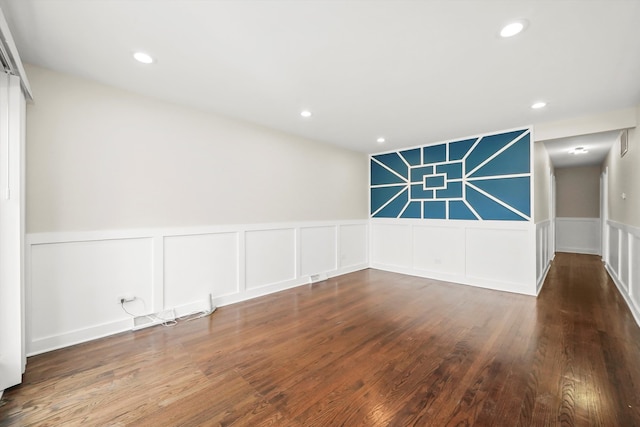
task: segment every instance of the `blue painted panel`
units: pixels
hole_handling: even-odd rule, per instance
[[[444,175],[436,175],[432,176],[426,176],[424,186],[427,188],[439,188],[444,187],[445,183],[445,179]]]
[[[463,201],[449,201],[449,219],[462,220],[477,220],[476,216],[473,213]]]
[[[446,219],[446,202],[442,201],[425,201],[424,204],[424,218],[433,219]]]
[[[371,188],[371,213],[373,213],[395,196],[406,188],[406,186],[392,186],[388,187]]]
[[[527,135],[507,149],[470,176],[472,177],[495,176],[513,174],[529,173],[530,169],[530,146],[529,135]]]
[[[523,218],[496,202],[473,189],[467,186],[466,191],[466,199],[483,220],[523,220]]]
[[[408,191],[405,189],[399,196],[386,206],[379,212],[374,217],[387,218],[397,218],[400,214],[408,202]]]
[[[432,175],[433,173],[433,166],[424,166],[426,167],[412,168],[411,171],[411,182],[418,182],[423,183],[425,174],[426,175]]]
[[[371,185],[398,184],[403,184],[405,181],[402,180],[402,178],[396,175],[376,162],[372,160],[370,165],[371,167]]]
[[[449,161],[454,161],[463,159],[466,154],[477,140],[477,138],[472,139],[453,142],[449,143]]]
[[[446,144],[440,144],[433,146],[427,146],[423,148],[424,158],[423,162],[426,164],[441,162],[446,162]]]
[[[409,218],[420,219],[422,214],[421,211],[421,202],[410,202],[407,208],[401,216],[401,218]]]
[[[421,164],[422,163],[421,158],[421,152],[420,148],[415,148],[417,149],[414,149],[402,151],[400,153],[406,160],[411,166],[417,166]]]
[[[460,198],[463,196],[462,183],[461,181],[449,181],[447,185],[446,189],[436,190],[436,199]]]
[[[531,204],[530,183],[531,139],[528,128],[516,131],[490,135],[475,139],[461,140],[448,143],[377,155],[371,158],[381,161],[384,167],[372,160],[371,167],[371,214],[377,217],[433,218],[531,221]],[[462,180],[472,178],[466,186]],[[398,177],[389,169],[398,172]],[[473,176],[467,176],[475,169]],[[471,185],[481,190],[474,190]]]
[[[372,157],[384,164],[405,178],[408,178],[408,166],[396,152],[392,152],[394,153],[390,153],[373,156]]]
[[[423,184],[412,184],[410,188],[411,189],[411,193],[410,198],[415,200],[416,199],[433,199],[434,195],[434,194],[433,190],[425,190],[423,186]]]
[[[458,179],[462,178],[462,162],[458,162],[454,163],[442,164],[436,166],[436,173],[443,173],[447,175],[447,179]]]
[[[475,180],[471,182],[473,184],[511,206],[526,215],[530,216],[530,177],[515,177],[513,178],[483,180]]]
[[[520,130],[501,134],[491,135],[483,137],[476,147],[474,149],[468,156],[465,163],[465,173],[468,174],[480,164],[525,132],[527,130]]]

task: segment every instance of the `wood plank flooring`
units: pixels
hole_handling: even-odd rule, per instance
[[[536,298],[451,284],[374,270],[363,271],[218,309],[212,316],[177,325],[126,333],[29,358],[23,384],[7,390],[0,405],[0,425],[88,426],[267,426],[640,426],[640,329],[595,255],[557,254],[540,297]]]

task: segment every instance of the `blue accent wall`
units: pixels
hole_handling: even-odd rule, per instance
[[[370,213],[373,218],[391,218],[531,221],[531,159],[532,145],[530,128],[492,134],[475,138],[449,142],[371,156],[371,200]]]

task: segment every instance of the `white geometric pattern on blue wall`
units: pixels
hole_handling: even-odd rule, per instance
[[[519,130],[393,152],[371,156],[370,214],[375,218],[407,218],[481,220],[506,220],[531,221],[531,133],[529,128]]]

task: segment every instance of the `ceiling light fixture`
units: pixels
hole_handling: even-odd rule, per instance
[[[504,38],[508,38],[516,35],[523,31],[525,28],[526,21],[520,20],[508,24],[502,28],[500,32],[500,36]]]
[[[572,149],[567,153],[571,154],[576,155],[584,154],[588,153],[588,150],[584,147],[580,146]]]
[[[308,110],[302,110],[300,114],[302,117],[307,118],[311,117],[312,113]]]
[[[533,104],[531,106],[532,109],[540,109],[546,106],[547,105],[546,102],[541,101]]]
[[[377,142],[381,144],[385,142],[386,141],[384,137],[379,137],[378,139],[377,137]]]
[[[134,59],[144,64],[150,64],[154,62],[154,60],[149,54],[142,52],[135,52],[133,55]]]

